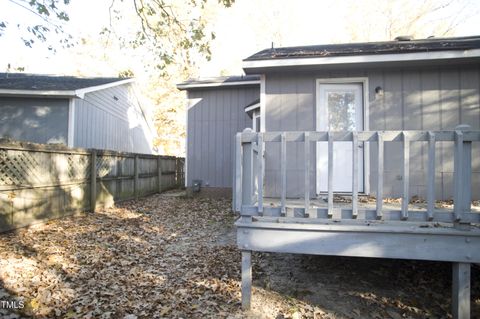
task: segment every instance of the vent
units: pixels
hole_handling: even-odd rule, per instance
[[[398,36],[393,40],[398,41],[410,41],[414,39],[414,37],[410,35],[406,35],[402,36]]]

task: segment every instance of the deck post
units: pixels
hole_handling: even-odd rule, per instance
[[[460,221],[464,212],[471,210],[471,155],[472,143],[468,141],[464,141],[464,136],[463,132],[468,131],[472,128],[468,125],[463,124],[455,127],[455,140],[454,163],[454,210],[456,221]]]
[[[251,251],[242,251],[242,270],[241,276],[242,280],[241,284],[241,288],[242,310],[250,310],[251,304],[252,277],[251,255]]]
[[[462,263],[456,262],[452,264],[452,311],[453,319],[470,319],[470,263]]]
[[[247,142],[241,142],[243,150],[242,163],[242,201],[242,205],[252,205],[255,188],[255,176],[253,167],[254,163],[253,148],[252,141]],[[243,131],[249,133],[254,132],[248,128]]]

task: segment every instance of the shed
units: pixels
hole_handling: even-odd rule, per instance
[[[57,143],[66,145],[70,147],[91,148],[120,151],[151,154],[156,153],[153,143],[153,139],[156,134],[154,128],[148,121],[133,87],[134,79],[130,78],[102,77],[82,77],[30,74],[22,73],[0,73],[0,137],[37,143]]]

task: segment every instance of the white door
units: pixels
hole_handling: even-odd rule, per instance
[[[318,88],[317,123],[317,131],[363,131],[363,84],[351,84],[319,84]],[[348,193],[352,192],[352,146],[351,142],[334,142],[333,153],[333,192],[344,192]],[[328,191],[328,144],[325,142],[317,142],[317,193]],[[363,146],[360,142],[360,147],[355,151],[359,152],[358,157],[359,161],[358,166],[359,170],[358,183],[360,192],[364,192],[364,167],[363,163],[364,157]]]

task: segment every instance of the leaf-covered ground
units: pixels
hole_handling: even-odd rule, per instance
[[[450,264],[406,261],[291,255],[254,254],[254,276],[253,309],[247,313],[240,310],[240,252],[236,249],[233,223],[235,218],[230,211],[230,202],[226,200],[192,199],[162,194],[120,204],[116,207],[95,213],[68,217],[0,236],[0,300],[19,300],[26,306],[16,312],[0,308],[0,318],[30,317],[41,318],[59,317],[67,318],[303,318],[449,318],[451,283]],[[480,317],[480,275],[477,268],[472,268],[472,318]]]

